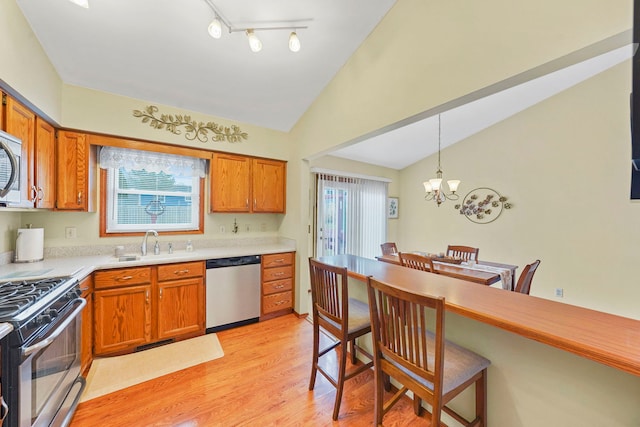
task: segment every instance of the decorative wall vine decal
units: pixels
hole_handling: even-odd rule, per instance
[[[483,224],[489,223],[495,221],[500,215],[504,209],[510,209],[513,207],[512,203],[507,202],[507,197],[501,195],[495,190],[488,188],[476,188],[468,193],[464,198],[463,202],[454,206],[459,213],[471,221],[476,223]]]
[[[142,123],[148,123],[153,129],[164,129],[176,135],[183,134],[178,128],[184,126],[185,133],[184,135],[186,139],[192,141],[196,139],[201,142],[217,142],[226,141],[231,143],[240,142],[248,139],[248,134],[235,125],[229,127],[225,127],[213,122],[197,122],[192,119],[190,115],[183,115],[161,114],[157,118],[158,107],[152,105],[146,107],[143,111],[135,110],[132,112],[134,117],[142,118]],[[213,135],[209,135],[210,131]]]

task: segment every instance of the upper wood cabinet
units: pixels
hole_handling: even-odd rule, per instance
[[[44,120],[37,116],[33,112],[11,97],[6,96],[6,131],[22,140],[20,178],[26,185],[21,186],[23,190],[20,206],[43,208],[55,208],[55,128]]]
[[[218,212],[285,213],[286,188],[286,163],[282,161],[256,158],[215,152],[212,156],[210,181],[211,187],[211,212]]]
[[[6,131],[22,140],[21,154],[20,181],[26,185],[21,185],[22,191],[20,198],[20,206],[27,207],[34,207],[37,190],[35,184],[34,164],[36,117],[34,113],[10,96],[6,96]]]
[[[34,177],[36,193],[35,204],[36,208],[54,208],[56,195],[55,186],[56,181],[55,168],[55,160],[56,139],[54,127],[39,117],[36,117],[36,132],[34,158],[35,164],[35,170]]]
[[[57,153],[57,188],[56,207],[60,210],[94,211],[95,190],[93,184],[94,173],[92,167],[95,160],[85,134],[76,132],[60,131],[58,135]]]

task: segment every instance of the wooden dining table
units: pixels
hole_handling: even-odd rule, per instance
[[[491,285],[501,280],[501,276],[499,273],[474,269],[462,264],[454,264],[434,261],[434,267],[437,271],[440,274],[485,285]],[[509,269],[511,272],[511,283],[506,284],[508,290],[512,290],[515,284],[516,270],[519,266],[488,261],[478,261],[477,264],[486,266],[495,267],[503,269]],[[376,257],[377,260],[397,265],[401,265],[398,254],[389,254]]]

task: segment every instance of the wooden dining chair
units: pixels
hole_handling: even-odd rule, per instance
[[[447,256],[456,257],[460,258],[464,261],[472,260],[477,261],[478,257],[479,248],[469,247],[471,246],[453,245],[448,245],[447,252]]]
[[[381,246],[382,254],[385,255],[391,255],[396,254],[398,253],[397,249],[396,244],[395,242],[387,242],[380,245]]]
[[[420,270],[425,271],[431,272],[436,274],[438,273],[433,264],[433,259],[430,257],[412,253],[398,253],[399,258],[401,265],[407,267]]]
[[[309,390],[314,390],[316,376],[319,371],[336,389],[336,394],[332,419],[337,421],[343,392],[344,382],[350,379],[373,366],[373,358],[371,354],[357,344],[355,339],[371,332],[369,309],[366,303],[358,300],[349,298],[348,294],[347,269],[328,265],[313,259],[309,258],[312,300],[313,334],[313,358]],[[319,362],[320,358],[336,348],[340,348],[337,353],[338,363],[338,374],[336,378],[323,368]],[[358,366],[347,373],[346,369],[347,349],[347,343],[351,343],[351,364],[356,365],[357,361],[356,349],[369,358],[370,362]],[[335,337],[336,341],[324,349],[320,349],[320,328]]]
[[[525,266],[519,278],[514,291],[525,294],[529,295],[532,281],[534,274],[538,267],[541,261],[537,260],[532,263]]]
[[[383,417],[408,390],[414,393],[414,412],[419,416],[422,409],[422,399],[432,406],[430,426],[441,427],[441,415],[443,411],[465,426],[487,427],[487,384],[486,379],[489,360],[467,349],[445,340],[444,316],[445,298],[410,293],[369,277],[367,281],[367,288],[372,327],[375,381],[374,404],[374,426],[382,426]],[[471,385],[475,385],[475,418],[470,422],[447,406],[452,399]],[[401,387],[392,397],[384,402],[384,391],[388,376],[400,383]]]

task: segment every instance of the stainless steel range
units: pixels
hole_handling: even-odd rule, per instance
[[[62,426],[68,424],[84,388],[84,380],[80,375],[80,350],[81,312],[87,303],[81,296],[78,280],[71,278],[63,277],[0,283],[0,322],[12,323],[14,330],[2,340],[1,348],[2,384],[2,394],[8,404],[8,414],[3,427],[50,426]]]

